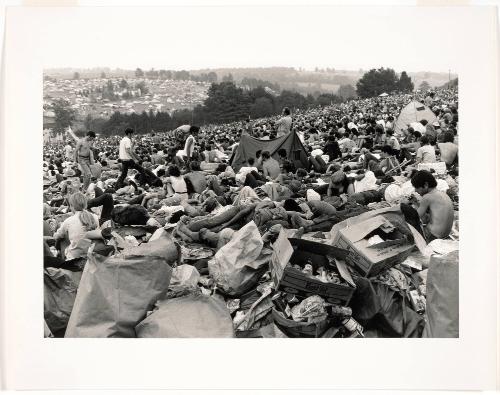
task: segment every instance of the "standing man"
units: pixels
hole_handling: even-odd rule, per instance
[[[66,145],[64,149],[65,155],[65,160],[67,161],[71,161],[75,158],[73,148],[71,141],[68,140]]]
[[[283,110],[283,117],[278,120],[275,124],[278,128],[277,129],[277,137],[280,137],[285,135],[289,133],[291,129],[292,121],[290,110],[287,106]]]
[[[251,136],[253,136],[253,126],[249,115],[248,117],[245,121],[243,126],[243,130],[248,134]]]
[[[195,143],[196,143],[195,136],[197,136],[199,131],[199,127],[197,126],[190,126],[189,129],[189,135],[185,142],[185,145],[183,150],[179,150],[176,155],[176,156],[180,157],[188,163],[189,163],[193,154]]]
[[[93,141],[96,136],[93,131],[89,131],[84,139],[79,139],[76,145],[74,158],[76,163],[78,164],[83,176],[83,187],[85,191],[90,184],[90,181],[92,176],[91,167],[89,166],[94,165],[94,160],[92,148]]]
[[[117,189],[122,187],[124,179],[127,177],[128,171],[130,168],[138,170],[147,180],[148,175],[143,167],[138,164],[139,160],[138,156],[134,153],[131,138],[134,129],[128,128],[125,131],[125,137],[122,138],[119,145],[119,158],[122,164],[122,170],[121,174],[118,179],[115,188]]]

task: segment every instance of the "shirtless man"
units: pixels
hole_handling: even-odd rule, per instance
[[[93,140],[97,137],[93,131],[89,131],[84,139],[79,139],[76,145],[75,152],[75,162],[78,164],[83,176],[83,187],[85,191],[88,187],[92,176],[90,165],[94,165],[94,161],[92,149]]]
[[[436,189],[437,183],[434,177],[430,172],[422,170],[415,173],[411,180],[416,192],[422,196],[420,203],[417,209],[420,218],[423,224],[423,233],[428,243],[437,238],[445,238],[449,235],[453,225],[454,215],[453,205],[451,200],[448,195]]]

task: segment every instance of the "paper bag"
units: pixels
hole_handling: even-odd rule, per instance
[[[233,323],[229,312],[224,303],[221,302],[213,297],[204,295],[189,295],[183,297],[164,300],[160,301],[156,309],[136,327],[137,336],[143,338],[221,338],[234,337]]]
[[[89,250],[88,261],[84,270],[75,302],[66,332],[65,337],[135,337],[134,327],[146,316],[147,311],[152,309],[156,301],[164,296],[167,292],[172,272],[170,264],[176,260],[177,256],[167,256],[167,251],[173,251],[172,241],[166,240],[161,240],[164,244],[163,250],[157,245],[151,252],[146,249],[146,243],[136,248],[132,248],[125,253],[107,257],[95,254]]]
[[[458,261],[459,255],[458,251],[454,251],[446,255],[442,256],[435,255],[431,257],[427,277],[426,289],[427,297],[426,304],[427,320],[423,335],[423,337],[442,338],[459,338],[459,266]]]
[[[271,257],[272,250],[263,250],[263,241],[255,223],[251,221],[233,235],[232,239],[217,252],[214,258],[208,262],[208,267],[210,274],[224,293],[233,296],[238,296],[246,292],[256,285],[257,281],[262,275],[267,267]]]
[[[44,270],[44,314],[45,322],[52,333],[60,331],[65,329],[68,323],[72,311],[76,296],[77,290],[82,274],[80,271],[71,271],[60,268],[55,268],[49,267]]]

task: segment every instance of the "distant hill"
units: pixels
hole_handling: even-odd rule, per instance
[[[240,84],[244,78],[252,78],[269,82],[273,84],[278,84],[281,90],[292,90],[305,95],[310,94],[317,95],[323,93],[336,93],[341,85],[351,85],[355,88],[357,82],[367,70],[337,70],[333,68],[306,70],[301,68],[285,67],[265,67],[261,68],[221,68],[209,69],[187,70],[191,76],[198,76],[211,72],[215,72],[219,82],[230,75],[236,84]],[[103,72],[107,78],[119,77],[130,78],[135,77],[135,70],[115,69],[101,67],[92,69],[72,68],[45,69],[45,74],[55,78],[71,78],[75,72],[79,73],[81,78],[99,78]],[[438,87],[448,83],[449,78],[454,79],[458,75],[439,72],[430,72],[426,71],[412,72],[407,72],[411,78],[416,88],[424,81],[428,82],[431,87]],[[404,70],[395,70],[399,73]],[[144,68],[144,72],[149,71]]]
[[[447,82],[438,88],[451,89],[449,88],[454,88],[458,87],[458,78],[455,78]]]

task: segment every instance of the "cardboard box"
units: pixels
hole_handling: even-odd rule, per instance
[[[403,261],[408,257],[415,246],[415,243],[411,242],[396,228],[386,219],[382,215],[378,215],[337,230],[333,236],[332,245],[350,251],[345,261],[354,267],[366,277],[375,275]],[[369,235],[377,232],[383,235],[384,242],[371,245],[368,240]]]
[[[329,245],[301,239],[288,238],[286,232],[282,230],[273,246],[273,252],[271,260],[271,274],[277,290],[299,295],[305,297],[313,295],[318,295],[324,298],[327,302],[345,305],[349,302],[356,288],[353,280],[343,260],[348,255],[348,251]],[[321,281],[307,276],[291,266],[297,264],[302,267],[309,261],[315,270],[322,266],[327,270],[329,266],[328,256],[335,258],[340,275],[348,284],[338,284]]]

